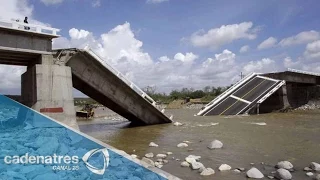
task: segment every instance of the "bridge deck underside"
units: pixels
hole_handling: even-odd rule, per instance
[[[263,78],[257,76],[252,79],[239,88],[229,96],[218,103],[208,111],[205,115],[236,115],[245,112],[249,107],[255,103],[264,95],[278,83],[279,82]]]
[[[42,54],[50,54],[47,52],[43,52],[28,50],[12,48],[2,47],[0,45],[0,64],[11,65],[23,66],[27,66],[35,63],[35,62],[41,55]]]

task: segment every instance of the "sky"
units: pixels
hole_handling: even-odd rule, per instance
[[[201,89],[207,86],[227,86],[239,80],[241,71],[244,75],[254,72],[258,73],[283,71],[289,68],[320,73],[320,2],[316,0],[305,1],[285,0],[281,1],[273,0],[266,1],[246,0],[231,0],[227,1],[219,0],[99,0],[0,0],[0,19],[21,19],[25,16],[29,17],[31,23],[59,28],[61,36],[53,41],[53,48],[82,48],[87,45],[141,88],[148,86],[154,86],[157,92],[169,92],[176,89],[188,88]],[[25,67],[10,66],[0,65],[0,93],[7,94],[20,94],[20,75],[26,71]]]

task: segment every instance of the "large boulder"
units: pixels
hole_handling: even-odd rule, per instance
[[[207,176],[215,174],[215,171],[211,168],[205,168],[201,173],[200,175],[205,176]]]
[[[282,180],[280,179],[285,180],[290,180],[292,179],[292,175],[291,174],[287,169],[281,168],[277,170],[276,173],[276,178]]]
[[[162,159],[167,157],[167,155],[165,154],[157,154],[156,157],[158,158],[162,158]]]
[[[153,158],[154,156],[155,155],[151,152],[144,155],[146,156],[144,157],[149,158]]]
[[[188,147],[188,144],[184,143],[180,143],[176,146],[180,148]]]
[[[158,147],[158,144],[154,143],[155,142],[150,142],[149,145],[149,147]]]
[[[310,168],[315,171],[320,171],[320,164],[315,162],[313,162],[310,164]]]
[[[191,167],[193,170],[197,170],[205,166],[201,163],[199,162],[193,162],[192,164],[191,162]]]
[[[222,142],[218,140],[215,140],[211,142],[208,146],[209,149],[219,149],[223,147],[223,143]]]
[[[226,171],[231,170],[231,166],[230,166],[226,164],[222,164],[218,169],[220,170],[218,171]]]
[[[291,163],[288,161],[281,161],[277,163],[277,168],[281,169],[279,168],[281,168],[289,170],[293,169],[293,167],[292,163]]]
[[[253,167],[252,169],[251,167],[251,169],[246,172],[248,173],[246,173],[249,178],[257,179],[261,179],[265,177],[264,176],[258,169]]]
[[[183,161],[181,164],[182,167],[189,167],[190,165],[187,161]]]

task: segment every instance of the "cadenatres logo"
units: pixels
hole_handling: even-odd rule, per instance
[[[79,161],[79,157],[77,156],[69,156],[67,155],[61,156],[54,154],[50,156],[39,156],[29,155],[29,153],[27,153],[21,156],[14,155],[16,156],[5,156],[4,159],[4,163],[7,164],[36,164],[53,165],[52,168],[54,170],[61,170],[74,171],[79,170],[79,166],[78,165]],[[91,172],[100,175],[104,175],[105,171],[109,164],[109,154],[107,148],[102,148],[104,149],[93,149],[87,152],[82,158],[82,159],[86,166]],[[102,153],[103,161],[103,168],[99,169],[100,168],[95,167],[87,161],[92,157],[92,156],[100,152]]]
[[[92,172],[96,174],[103,175],[105,171],[109,164],[109,154],[107,148],[103,148],[105,149],[95,149],[91,150],[85,154],[82,158],[83,162],[85,163],[87,168]],[[88,159],[95,154],[101,152],[103,156],[103,168],[101,169],[99,169],[95,167],[88,163]]]

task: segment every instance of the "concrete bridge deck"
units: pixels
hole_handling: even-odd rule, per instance
[[[222,94],[216,98],[204,107],[198,114],[199,115],[207,116],[210,115],[235,115],[242,114],[248,111],[258,103],[262,103],[264,100],[270,96],[283,85],[286,83],[279,80],[268,78],[254,73],[249,75],[234,85]]]
[[[60,57],[56,60],[64,62],[67,66],[71,67],[73,87],[122,116],[136,124],[142,125],[149,124],[147,125],[173,122],[166,116],[166,115],[156,108],[156,102],[133,83],[127,79],[126,79],[124,75],[109,65],[89,48],[83,49],[64,49],[55,51],[57,56]]]

